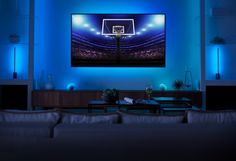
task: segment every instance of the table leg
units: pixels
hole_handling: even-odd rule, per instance
[[[91,108],[93,107],[89,105],[88,106],[88,113],[91,113],[92,112]]]
[[[104,107],[104,113],[107,113],[107,107]]]

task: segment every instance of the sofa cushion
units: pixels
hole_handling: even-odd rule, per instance
[[[67,126],[64,123],[66,130],[60,131],[60,135],[52,139],[39,139],[31,140],[31,138],[20,138],[12,137],[8,139],[0,137],[0,155],[1,161],[14,161],[18,160],[27,161],[33,161],[37,160],[42,161],[48,161],[52,160],[61,161],[76,161],[80,160],[85,161],[94,161],[98,160],[105,161],[146,161],[144,160],[155,161],[159,160],[164,161],[183,161],[187,160],[192,161],[203,161],[212,160],[216,161],[233,160],[232,158],[235,158],[236,132],[235,126],[231,124],[162,124],[158,125],[154,124],[128,124],[124,125],[118,124],[98,124],[84,125],[75,124]]]
[[[220,124],[229,123],[236,123],[236,111],[205,111],[207,112],[201,111],[197,111],[189,110],[191,111],[187,111],[187,122],[191,124],[192,123],[222,123]]]
[[[14,136],[20,137],[41,138],[41,137],[46,138],[52,137],[53,133],[53,129],[54,125],[50,123],[42,122],[41,123],[37,122],[38,123],[32,122],[7,122],[3,123],[0,123],[0,136],[7,136],[16,137]]]
[[[59,112],[58,112],[55,110],[51,110],[33,111],[27,111],[3,110],[4,111],[0,111],[0,122],[36,122],[40,122],[51,123],[56,124],[58,121],[60,117]]]
[[[117,112],[121,115],[121,122],[124,124],[144,123],[158,124],[169,123],[182,123],[183,121],[184,116],[163,116],[151,114],[141,114],[131,113],[120,111]]]
[[[71,124],[87,124],[102,123],[109,124],[118,123],[119,115],[115,113],[105,114],[83,114],[75,113],[63,112],[62,115],[62,123]]]

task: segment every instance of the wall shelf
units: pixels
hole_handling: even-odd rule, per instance
[[[89,101],[93,99],[101,99],[102,91],[103,90],[78,90],[74,91],[60,90],[35,90],[32,94],[32,106],[35,107],[56,108],[76,108],[87,107]],[[194,106],[201,107],[202,105],[202,92],[198,91],[176,91],[172,90],[174,91],[153,91],[152,97],[157,97],[186,97],[191,99]],[[119,96],[121,100],[125,97],[129,97],[135,99],[147,99],[147,96],[144,90],[119,90]]]
[[[0,109],[12,109],[25,110],[29,109],[27,108],[28,100],[28,85],[26,84],[19,84],[13,83],[11,84],[0,84]]]
[[[2,79],[1,81],[0,79],[0,85],[27,85],[31,82],[28,80],[9,80],[5,79],[7,80]]]
[[[216,86],[218,85],[221,86],[227,86],[236,85],[236,80],[206,80],[205,83],[206,86],[214,86],[212,85]]]

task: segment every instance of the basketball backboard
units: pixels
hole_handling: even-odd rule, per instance
[[[135,35],[135,28],[134,19],[103,19],[102,26],[102,35],[112,36],[123,35],[129,36],[134,35]]]

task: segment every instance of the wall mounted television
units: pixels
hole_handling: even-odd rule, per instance
[[[89,67],[165,67],[166,47],[166,18],[165,14],[82,14],[76,13],[71,15],[71,67],[82,67],[84,66]]]

